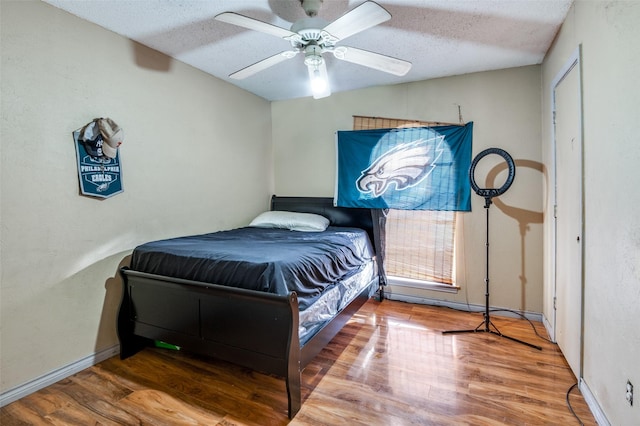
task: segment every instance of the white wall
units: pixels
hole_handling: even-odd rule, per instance
[[[500,147],[509,152],[518,165],[515,181],[507,193],[500,197],[501,205],[492,206],[490,212],[491,244],[491,305],[535,312],[542,312],[542,187],[547,178],[541,163],[541,143],[540,66],[519,68],[479,73],[392,86],[380,87],[336,94],[320,100],[300,99],[272,103],[275,189],[278,195],[302,195],[333,196],[335,181],[335,130],[352,130],[352,115],[357,115],[458,123],[458,105],[461,105],[463,120],[474,122],[473,156],[488,147]],[[458,269],[458,282],[463,289],[456,295],[391,286],[390,292],[418,298],[429,298],[484,305],[486,211],[483,207],[484,199],[472,194],[472,213],[462,213],[464,238],[461,250],[465,257]],[[493,165],[490,156],[479,163],[476,177],[481,183],[486,175],[479,169],[505,163],[498,158]],[[495,181],[501,185],[507,174],[502,172]]]
[[[143,66],[136,65],[132,42],[39,1],[2,1],[1,8],[1,222],[0,301],[1,345],[1,391],[6,391],[118,343],[114,325],[122,285],[116,271],[135,245],[157,238],[213,231],[245,224],[257,213],[267,208],[272,189],[271,150],[271,120],[269,103],[199,71],[149,50],[138,49]],[[110,116],[125,129],[125,140],[121,148],[124,193],[103,201],[80,196],[72,132],[98,116]],[[157,67],[169,63],[169,70],[151,70],[149,66]]]
[[[584,356],[583,377],[609,422],[615,425],[631,425],[640,423],[640,406],[637,402],[640,385],[640,272],[640,168],[640,140],[635,126],[640,120],[640,84],[637,76],[640,65],[640,3],[635,1],[579,1],[572,7],[559,35],[543,64],[543,138],[543,159],[548,168],[552,163],[552,148],[549,92],[553,79],[578,46],[582,44],[583,96],[585,221],[584,310]],[[625,401],[625,384],[628,379],[635,385],[636,400],[632,407]],[[552,279],[546,277],[545,292],[552,292]],[[552,242],[549,226],[545,233],[546,241]],[[551,269],[548,253],[545,262],[546,270]],[[551,316],[550,308],[545,306],[545,316]],[[550,253],[552,248],[547,245],[544,252]]]

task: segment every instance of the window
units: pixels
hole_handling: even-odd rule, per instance
[[[390,210],[386,222],[386,254],[385,265],[387,273],[390,277],[398,277],[407,279],[452,285],[454,281],[454,236],[456,213],[451,211],[422,211]]]
[[[455,259],[454,250],[456,222],[457,213],[452,211],[427,211],[389,210],[386,221],[385,267],[389,283],[439,289],[455,290]],[[449,123],[424,122],[386,118],[354,116],[354,130],[429,126],[444,125]]]

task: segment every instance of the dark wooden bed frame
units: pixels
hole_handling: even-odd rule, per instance
[[[120,270],[124,288],[118,316],[117,331],[120,342],[120,355],[123,360],[157,341],[163,341],[193,352],[210,356],[266,373],[285,377],[288,400],[288,417],[293,418],[301,407],[301,371],[329,342],[364,303],[378,285],[377,277],[346,307],[301,346],[298,333],[299,317],[298,301],[295,293],[284,296],[139,272],[125,267]],[[272,196],[271,209],[321,214],[330,219],[331,225],[365,228],[373,241],[372,217],[370,209],[334,208],[332,198],[318,197],[282,197]]]

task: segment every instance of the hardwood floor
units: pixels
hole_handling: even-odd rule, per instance
[[[319,425],[579,425],[566,403],[566,395],[575,379],[556,345],[537,337],[527,321],[491,315],[492,321],[502,333],[543,347],[540,351],[489,333],[441,334],[445,330],[475,328],[483,319],[481,314],[462,313],[446,308],[410,304],[386,300],[380,303],[371,299],[303,372],[303,405],[297,417],[288,421],[284,380],[219,361],[179,351],[149,348],[124,361],[114,357],[0,409],[0,422],[3,426],[33,424],[82,425]],[[578,390],[574,388],[570,395],[571,406],[585,425],[596,425],[595,421]],[[542,324],[535,323],[539,333],[547,336]]]

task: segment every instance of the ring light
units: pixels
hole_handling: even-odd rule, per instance
[[[515,165],[511,156],[505,151],[499,148],[488,148],[481,152],[473,159],[469,174],[471,186],[477,195],[487,198],[491,198],[502,194],[507,191],[513,182],[515,175]],[[508,175],[504,184],[499,188],[480,188],[475,181],[475,170],[476,166],[480,160],[490,154],[496,154],[501,156],[506,162],[508,166]]]

